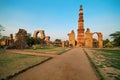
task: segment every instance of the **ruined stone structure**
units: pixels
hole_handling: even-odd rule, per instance
[[[88,27],[86,31],[84,35],[84,24],[83,13],[82,4],[80,7],[79,17],[78,24],[78,31],[77,42],[77,46],[81,46],[90,48],[95,47],[102,48],[103,46],[103,42],[102,37],[103,39],[102,34],[101,32],[95,32],[91,33],[89,28]],[[94,40],[93,36],[94,34],[97,34],[98,38],[98,42],[95,38]]]
[[[17,49],[21,49],[28,48],[27,41],[26,42],[27,38],[27,31],[23,29],[19,29],[18,33],[16,33],[15,38],[14,40],[13,38],[13,34],[9,34],[11,35],[8,37],[4,37],[1,39],[0,40],[0,46],[5,46],[10,49],[12,48],[13,50],[13,48]],[[38,33],[40,33],[40,39],[37,39],[41,41],[40,42],[41,47],[43,45],[51,45],[50,36],[45,36],[44,30],[37,30],[36,32],[35,30],[33,37],[34,39],[37,38]]]
[[[101,48],[103,47],[103,36],[101,32],[95,32],[92,34],[97,34],[98,36],[98,47]]]
[[[62,41],[62,47],[65,47],[65,41]]]
[[[0,46],[4,46],[7,45],[6,42],[7,44],[7,40],[5,39],[0,39]]]
[[[38,33],[40,33],[40,39],[45,39],[45,35],[44,30],[36,30],[38,31],[34,31],[33,38],[37,38]]]
[[[62,47],[69,47],[70,45],[69,46],[69,41],[67,39],[66,41],[62,41]]]
[[[103,33],[97,32],[91,33],[89,28],[88,27],[85,33],[85,47],[92,48],[93,47],[97,47],[102,48],[103,47],[102,34]],[[98,42],[95,38],[94,40],[93,36],[94,34],[97,34],[98,38]]]
[[[102,41],[103,37],[101,32],[90,32],[90,30],[88,27],[85,33],[84,32],[84,25],[83,12],[82,5],[80,6],[79,15],[78,23],[77,36],[77,45],[76,46],[80,46],[90,48],[95,47],[102,48],[103,46],[103,39]],[[69,39],[69,44],[72,44],[74,47],[75,45],[75,35],[73,31],[69,34],[68,33]],[[97,34],[98,38],[98,40],[94,39],[93,36],[95,34]]]
[[[80,10],[79,15],[78,24],[78,28],[77,33],[78,31],[77,40],[77,46],[84,46],[84,26],[83,13],[82,5],[81,4],[80,8],[79,12]]]
[[[40,43],[42,45],[46,45],[44,44],[49,45],[50,43],[50,36],[45,36],[44,30],[36,30],[35,32],[34,30],[33,38],[36,39],[38,34],[40,33],[40,40],[41,38]]]
[[[50,43],[50,36],[45,36],[45,40],[47,45],[51,44]]]
[[[85,47],[90,48],[88,47],[92,48],[93,46],[92,42],[93,44],[92,34],[93,33],[91,33],[89,28],[88,27],[85,33]]]
[[[7,43],[8,47],[9,48],[13,48],[14,47],[14,43],[13,34],[10,34],[10,36]]]
[[[27,47],[28,47],[26,40],[27,36],[27,31],[23,29],[19,29],[18,33],[16,33],[15,38],[15,48],[19,49],[23,49]]]
[[[9,38],[8,36],[4,36],[1,40],[0,38],[0,46],[7,46],[7,48],[13,48],[14,47],[14,43],[13,34],[10,34]]]
[[[71,33],[68,34],[69,40],[69,45],[73,47],[75,46],[75,34],[73,30],[72,29]]]
[[[98,40],[94,38],[93,37],[93,41],[92,45],[93,43],[92,47],[94,48],[98,48]],[[90,47],[89,46],[89,48],[90,48]]]
[[[44,30],[36,30],[38,31],[34,31],[33,38],[36,39],[38,34],[40,33],[40,44],[42,47],[45,43],[45,35]]]

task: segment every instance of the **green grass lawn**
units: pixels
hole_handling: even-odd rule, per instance
[[[35,56],[20,54],[15,54],[11,53],[1,52],[0,55],[0,79],[4,78],[10,75],[14,75],[14,74],[19,72],[20,71],[32,66],[37,64],[49,58],[50,57],[43,57]]]
[[[95,52],[92,54],[94,55],[93,62],[94,60],[96,64],[97,62],[97,66],[100,70],[101,69],[105,72],[106,76],[107,79],[107,77],[111,80],[120,80],[120,50],[110,49],[95,49]],[[98,61],[95,61],[96,60]]]
[[[65,48],[61,47],[39,47],[35,49],[27,49],[24,51],[34,52],[43,53],[56,54],[60,54],[70,49],[70,48],[63,47]]]
[[[107,50],[103,49],[101,50],[97,50],[102,52],[104,52],[100,54],[103,55],[105,58],[106,59],[105,62],[109,64],[109,67],[112,67],[120,70],[120,50]],[[107,64],[107,66],[108,66],[108,65]]]

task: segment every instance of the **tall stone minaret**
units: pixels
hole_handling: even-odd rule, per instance
[[[84,46],[84,26],[83,13],[82,5],[80,5],[79,15],[78,24],[78,28],[77,33],[78,31],[77,40],[77,46]]]

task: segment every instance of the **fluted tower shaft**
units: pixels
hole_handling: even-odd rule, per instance
[[[85,44],[84,39],[84,25],[83,12],[82,5],[80,6],[79,15],[78,24],[78,28],[77,33],[78,31],[77,40],[77,45],[80,46],[84,46],[84,42]]]

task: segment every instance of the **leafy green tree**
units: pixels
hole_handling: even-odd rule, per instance
[[[0,24],[0,40],[2,38],[1,31],[4,31],[4,27]],[[3,49],[5,47],[1,45],[0,44],[0,49]]]
[[[34,38],[32,37],[28,38],[26,39],[28,40],[26,40],[29,47],[31,47],[35,42]]]
[[[26,40],[29,47],[31,47],[35,42],[34,38],[30,36],[32,35],[29,33],[28,32]]]
[[[40,44],[41,39],[39,38],[35,38],[37,39],[33,39],[35,40],[34,44]]]
[[[116,31],[115,33],[110,34],[110,35],[113,40],[113,45],[118,46],[120,46],[120,31]]]
[[[27,35],[27,39],[26,40],[29,47],[30,47],[34,44],[38,44],[43,45],[44,43],[44,39],[40,39],[39,37],[35,38],[31,37],[31,34],[29,32]]]
[[[103,46],[104,46],[109,42],[111,41],[108,39],[104,40],[103,41]]]
[[[106,43],[104,47],[111,48],[113,47],[112,42],[107,42],[109,43]]]
[[[4,27],[0,24],[0,39],[2,37],[1,32],[2,31],[4,31]]]
[[[61,42],[61,39],[55,39],[55,42]]]
[[[61,39],[55,39],[54,44],[54,46],[60,47],[61,45]]]

